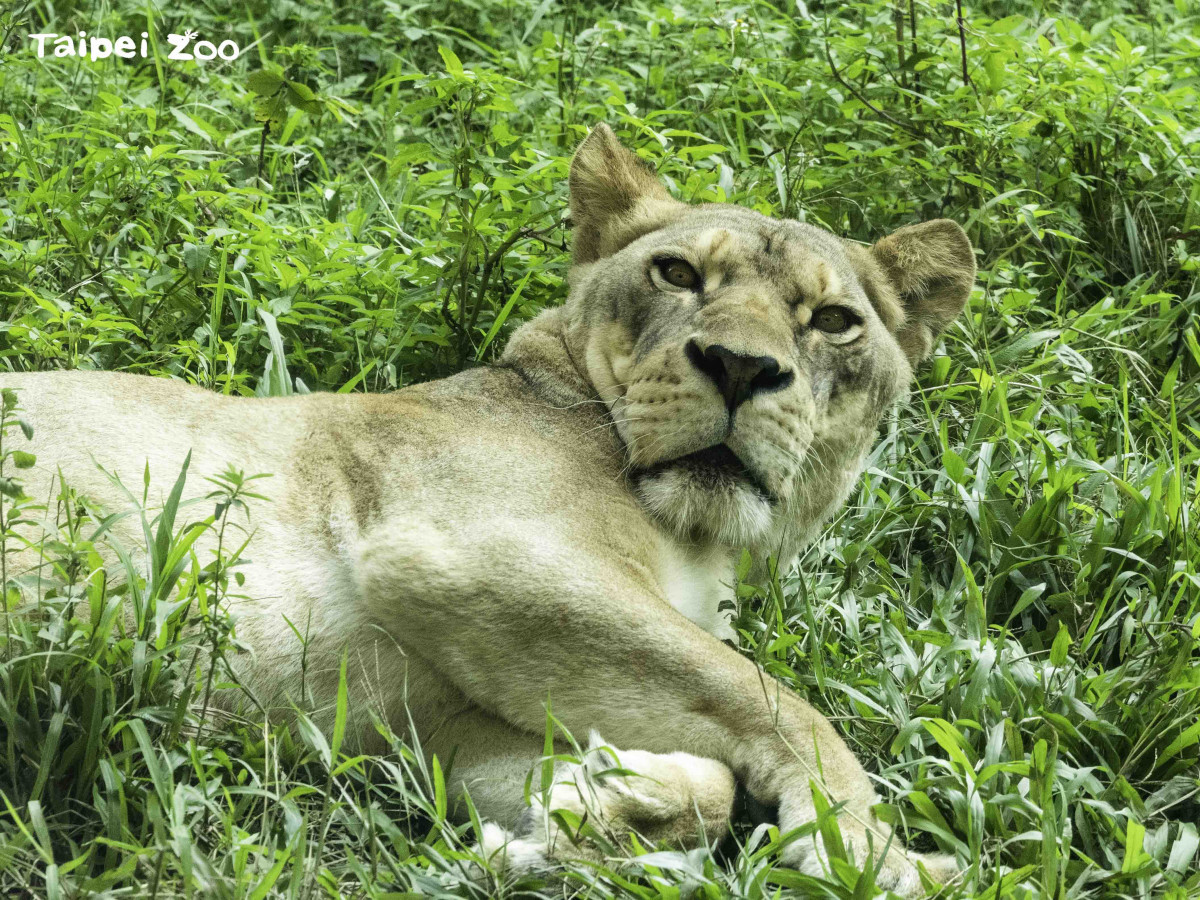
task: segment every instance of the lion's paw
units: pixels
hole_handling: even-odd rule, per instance
[[[733,805],[734,781],[731,771],[718,762],[682,753],[658,754],[641,751],[615,751],[594,731],[579,763],[559,763],[550,789],[534,795],[531,805],[511,831],[487,822],[476,850],[494,869],[511,874],[542,870],[562,862],[599,862],[612,854],[634,831],[649,841],[688,845],[710,840],[726,830]]]
[[[961,879],[962,871],[954,857],[947,854],[927,854],[908,851],[895,840],[881,866],[877,859],[868,862],[865,835],[861,841],[852,841],[850,848],[858,865],[869,865],[879,866],[876,877],[877,885],[903,897],[925,897],[929,893],[922,882],[921,869],[926,873],[927,881],[935,885],[949,885]],[[821,836],[815,834],[791,844],[784,853],[785,863],[810,876],[827,879],[832,871]],[[874,844],[878,848],[882,842],[876,837]]]

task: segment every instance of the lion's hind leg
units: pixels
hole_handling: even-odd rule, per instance
[[[586,752],[578,763],[558,764],[550,789],[533,794],[532,803],[511,830],[493,823],[485,824],[478,851],[494,870],[513,874],[550,868],[563,862],[598,862],[621,853],[633,833],[646,842],[686,847],[713,843],[726,832],[732,812],[735,788],[734,774],[720,762],[683,753],[659,754],[636,750],[613,750],[593,731]]]

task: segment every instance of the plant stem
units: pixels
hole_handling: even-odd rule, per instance
[[[970,78],[968,68],[968,56],[967,52],[965,23],[963,17],[962,0],[955,0],[956,4],[956,18],[959,36],[961,56],[962,79],[964,86],[971,87],[974,91],[974,86]]]
[[[256,179],[261,182],[264,163],[265,147],[265,143],[269,132],[270,124],[270,119],[264,122],[260,138],[260,142],[258,156]]]

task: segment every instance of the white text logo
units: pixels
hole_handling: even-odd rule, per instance
[[[149,33],[142,31],[139,41],[130,36],[105,37],[91,36],[81,31],[77,36],[42,33],[31,34],[28,38],[35,43],[38,58],[43,58],[49,54],[59,58],[70,57],[98,60],[114,57],[127,59],[148,57],[150,53]],[[216,59],[227,61],[236,60],[240,54],[238,43],[227,39],[218,44],[205,40],[193,42],[198,33],[189,31],[183,34],[167,34],[167,40],[171,48],[165,59],[170,60],[203,62]]]

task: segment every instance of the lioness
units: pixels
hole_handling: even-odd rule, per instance
[[[311,695],[329,713],[343,649],[349,648],[352,696],[375,700],[397,730],[411,722],[426,752],[453,759],[454,790],[467,789],[487,826],[482,849],[515,869],[588,852],[558,835],[548,817],[529,814],[522,798],[526,774],[541,755],[546,707],[576,735],[595,730],[620,751],[593,750],[535,810],[564,805],[615,830],[683,840],[721,833],[730,814],[735,778],[789,830],[814,819],[813,784],[840,810],[840,828],[860,863],[874,856],[880,885],[919,894],[918,863],[937,881],[955,875],[952,859],[906,853],[871,809],[878,800],[870,779],[827,720],[723,641],[734,636],[723,609],[741,547],[789,561],[849,495],[885,411],[906,391],[913,368],[965,304],[974,278],[973,250],[960,227],[944,219],[903,228],[868,249],[808,225],[722,204],[689,205],[673,199],[646,166],[600,124],[575,152],[568,179],[574,232],[570,298],[517,330],[498,364],[380,396],[327,394],[275,399],[229,398],[174,381],[96,372],[0,374],[0,386],[15,388],[35,430],[31,496],[47,496],[54,472],[111,511],[128,505],[98,465],[137,485],[146,462],[159,483],[170,484],[191,451],[190,497],[205,495],[204,479],[231,466],[274,477],[257,483],[270,502],[258,504],[237,633],[256,651],[240,673],[257,698],[280,708]],[[821,839],[810,835],[791,844],[787,860],[813,873],[826,865]],[[641,776],[597,776],[616,759]],[[308,635],[303,650],[288,620]]]

